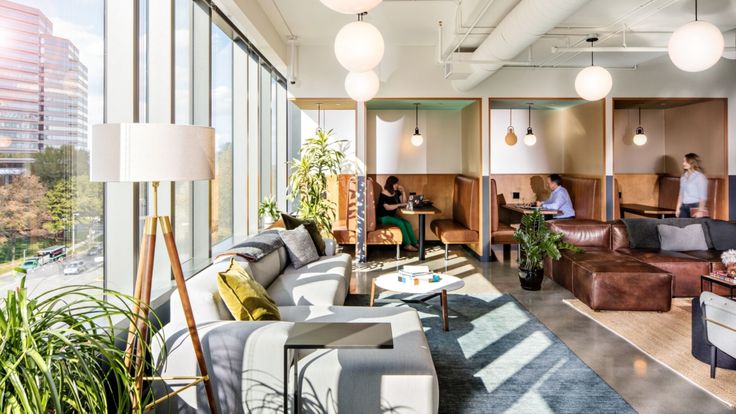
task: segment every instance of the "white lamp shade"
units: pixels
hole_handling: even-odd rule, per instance
[[[357,14],[368,11],[380,4],[382,0],[321,0],[322,4],[337,12],[345,14]]]
[[[526,134],[523,139],[524,144],[528,146],[532,146],[536,144],[537,139],[535,135],[533,134]]]
[[[670,38],[668,46],[668,51],[670,58],[675,66],[684,71],[689,72],[697,72],[705,70],[717,63],[724,51],[724,37],[718,28],[714,25],[708,22],[702,21],[693,21],[677,29]]]
[[[134,182],[211,180],[215,176],[215,132],[213,128],[198,126],[163,124],[120,123],[94,125],[92,131],[90,162],[90,180],[98,182]]]
[[[588,101],[596,101],[605,98],[611,90],[612,86],[612,78],[609,72],[604,68],[600,66],[590,66],[581,70],[578,74],[575,81],[575,88],[579,96]]]
[[[411,138],[411,143],[416,147],[418,147],[422,145],[423,143],[423,136],[420,134],[413,134]]]
[[[378,77],[374,71],[370,70],[365,72],[351,72],[346,76],[344,84],[347,94],[354,100],[360,102],[365,102],[374,98],[378,92],[380,86],[380,82]]]
[[[647,136],[643,133],[640,133],[633,136],[633,143],[638,146],[642,146],[646,144],[647,140]]]
[[[384,54],[384,40],[380,32],[376,27],[369,23],[361,21],[355,21],[344,26],[338,33],[335,39],[334,47],[335,55],[340,64],[349,71],[354,72],[364,72],[372,69],[379,64]]]

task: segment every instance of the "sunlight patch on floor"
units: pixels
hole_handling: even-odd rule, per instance
[[[516,402],[512,407],[505,411],[507,413],[526,413],[530,412],[539,413],[553,413],[554,411],[547,403],[545,399],[539,393],[539,388],[561,367],[568,362],[568,358],[560,360],[550,369],[536,381],[534,385],[521,397]]]
[[[538,331],[533,333],[504,353],[474,375],[482,380],[488,392],[492,392],[534,360],[553,343],[544,333]]]
[[[528,321],[529,319],[528,315],[513,302],[509,302],[491,311],[472,321],[473,330],[458,338],[458,342],[467,360],[468,359],[516,329]]]

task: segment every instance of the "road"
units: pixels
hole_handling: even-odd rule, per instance
[[[102,287],[103,279],[103,262],[95,262],[95,257],[83,255],[78,255],[72,258],[68,258],[63,262],[55,262],[46,264],[36,269],[29,271],[26,278],[26,283],[30,296],[36,296],[41,293],[52,289],[70,285],[94,285]],[[21,277],[20,273],[15,275],[0,277],[0,295],[4,296],[8,290],[14,289],[20,285]],[[75,275],[63,275],[63,264],[75,260],[81,260],[85,263],[86,269],[83,273]]]

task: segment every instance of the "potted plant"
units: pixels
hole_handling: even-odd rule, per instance
[[[297,214],[300,218],[314,220],[323,235],[327,238],[332,238],[332,223],[336,214],[336,204],[328,198],[328,176],[339,174],[345,158],[343,147],[346,141],[332,138],[333,130],[326,131],[318,128],[315,136],[306,140],[302,145],[299,151],[300,158],[289,162],[291,173],[289,177],[289,191],[287,196],[290,201],[298,200]]]
[[[134,376],[125,366],[125,351],[120,345],[118,335],[128,332],[126,328],[115,330],[115,322],[121,320],[128,322],[133,318],[133,298],[116,292],[91,286],[67,286],[45,292],[34,298],[29,297],[24,275],[19,288],[9,291],[4,299],[0,299],[0,350],[0,406],[3,412],[28,414],[49,413],[120,413],[141,412],[132,408],[134,400],[140,408],[153,399],[148,393],[141,395],[137,388]],[[149,321],[144,321],[150,329],[155,325]]]
[[[540,290],[543,279],[543,262],[546,257],[550,257],[554,260],[558,260],[561,256],[560,250],[566,249],[579,252],[583,250],[570,243],[564,242],[562,234],[551,231],[544,221],[543,215],[536,209],[530,214],[524,215],[520,226],[513,235],[520,245],[519,268],[519,277],[522,288],[526,290]]]
[[[258,207],[258,217],[263,220],[264,226],[268,226],[274,223],[280,216],[280,211],[277,205],[276,199],[272,196],[268,196],[262,200]]]
[[[736,250],[732,249],[722,252],[721,258],[722,262],[726,268],[726,271],[729,277],[736,277]]]

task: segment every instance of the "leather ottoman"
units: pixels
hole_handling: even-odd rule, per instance
[[[573,295],[596,311],[603,310],[650,311],[668,312],[671,307],[672,285],[672,275],[655,267],[626,256],[610,255],[601,255],[581,261],[576,261],[573,265],[572,283]]]

